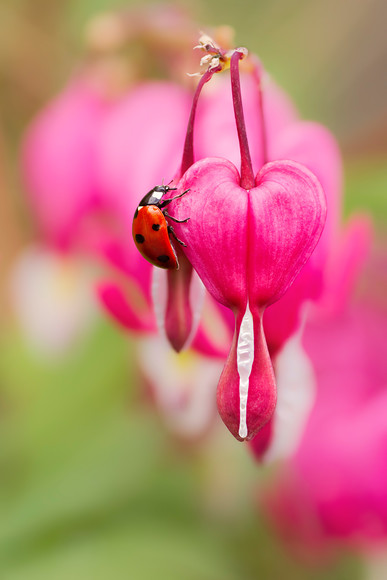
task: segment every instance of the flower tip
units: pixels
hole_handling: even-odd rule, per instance
[[[194,46],[194,49],[200,49],[206,53],[200,60],[200,67],[207,67],[206,70],[213,73],[217,72],[221,72],[230,68],[230,62],[231,58],[236,52],[240,55],[240,59],[245,58],[248,54],[248,50],[244,47],[240,47],[236,49],[224,49],[216,43],[212,37],[204,33],[201,33],[198,45]],[[205,73],[198,73],[194,76],[201,76]]]
[[[172,348],[176,353],[180,353],[184,348],[186,344],[187,340],[187,335],[186,333],[180,334],[176,334],[175,332],[169,333],[167,331],[166,335],[169,343]]]
[[[246,439],[248,434],[247,427],[245,424],[244,426],[240,426],[238,434],[242,441]]]

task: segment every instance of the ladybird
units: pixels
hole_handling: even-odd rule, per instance
[[[164,269],[177,270],[179,265],[176,252],[171,242],[171,235],[182,247],[187,245],[177,237],[172,226],[168,224],[167,219],[179,223],[186,223],[190,218],[179,220],[169,215],[165,208],[173,201],[183,196],[188,193],[189,189],[174,197],[164,200],[162,198],[166,193],[178,189],[163,185],[158,185],[143,197],[135,211],[132,228],[133,238],[137,248],[144,258],[152,264]]]

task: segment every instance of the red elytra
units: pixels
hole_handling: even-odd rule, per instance
[[[133,221],[132,232],[134,241],[138,250],[145,259],[153,265],[165,269],[178,269],[179,265],[176,253],[171,241],[171,235],[183,246],[187,246],[176,235],[172,226],[168,224],[167,219],[171,220],[178,223],[186,223],[190,218],[179,220],[170,216],[165,208],[174,200],[181,197],[186,194],[188,190],[172,198],[164,200],[162,198],[168,191],[177,190],[168,186],[160,185],[155,187],[143,197],[136,210]]]

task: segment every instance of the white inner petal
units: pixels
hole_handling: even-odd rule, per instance
[[[167,277],[167,272],[161,268],[153,267],[152,272],[152,282],[151,291],[154,310],[158,329],[161,336],[165,336],[165,316],[167,301],[167,291],[168,293],[167,284],[168,286]]]
[[[239,436],[246,439],[248,433],[247,424],[247,404],[249,384],[249,378],[251,373],[254,356],[254,330],[252,314],[247,303],[246,311],[243,317],[238,338],[237,351],[237,368],[240,379],[239,386],[240,408],[240,413]]]
[[[82,260],[60,254],[38,245],[26,246],[15,260],[9,278],[10,299],[19,324],[25,337],[36,354],[46,357],[57,357],[63,355],[85,336],[98,316],[98,311],[93,292],[93,274]]]
[[[170,429],[176,433],[189,438],[194,438],[202,434],[212,423],[216,414],[216,387],[224,362],[199,355],[192,350],[177,354],[171,349],[169,344],[163,337],[152,336],[135,342],[142,371],[150,383],[157,405]]]
[[[274,415],[272,439],[270,446],[264,456],[264,462],[271,462],[289,457],[294,453],[298,446],[304,431],[307,421],[315,400],[316,386],[316,380],[312,364],[302,346],[301,341],[301,331],[300,331],[288,340],[277,357],[275,362],[277,389],[278,395],[276,411]]]

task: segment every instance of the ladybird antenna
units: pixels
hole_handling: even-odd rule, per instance
[[[169,190],[173,190],[177,188],[173,187],[169,187],[174,180],[174,178],[172,178],[168,184],[165,186],[168,187]]]

